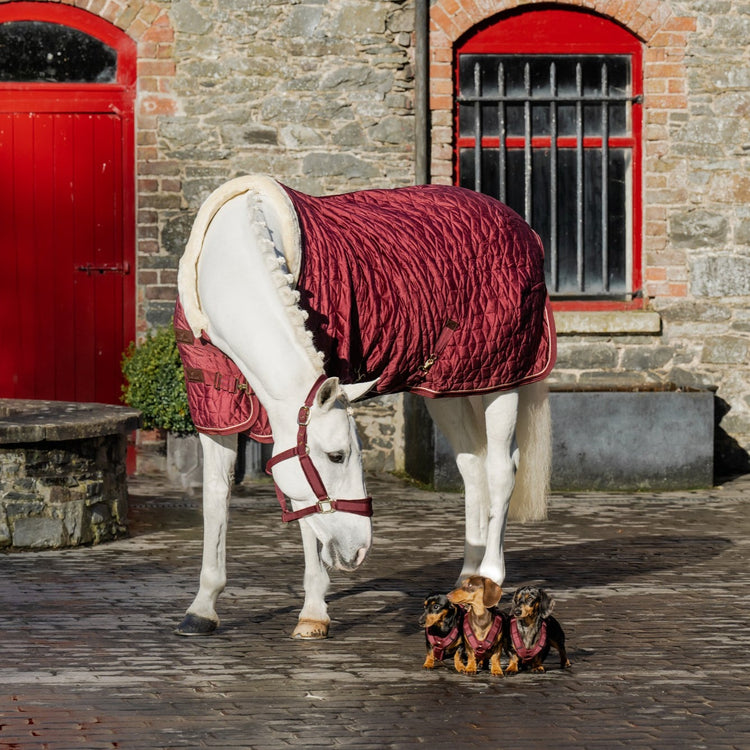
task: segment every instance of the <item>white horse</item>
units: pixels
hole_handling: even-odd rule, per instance
[[[336,378],[325,378],[323,359],[305,328],[306,315],[298,306],[299,294],[293,290],[301,267],[299,229],[291,201],[279,183],[263,175],[236,179],[219,188],[201,208],[180,266],[178,288],[188,322],[196,337],[202,332],[237,365],[266,410],[274,438],[273,477],[283,506],[287,497],[298,514],[305,558],[304,601],[293,636],[299,638],[325,638],[330,624],[325,597],[329,582],[328,568],[352,571],[365,560],[372,541],[369,501],[364,482],[360,445],[349,403],[366,395],[374,382],[345,386]],[[503,542],[508,514],[522,521],[545,516],[550,462],[550,421],[546,390],[542,382],[508,390],[474,396],[426,400],[430,414],[451,443],[465,486],[465,556],[460,578],[477,572],[501,584],[505,577]],[[176,632],[181,635],[205,635],[214,631],[219,622],[215,604],[226,583],[225,543],[228,509],[237,449],[237,435],[200,435],[204,457],[203,513],[204,545],[199,590]]]

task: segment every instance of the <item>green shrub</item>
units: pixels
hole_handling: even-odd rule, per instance
[[[195,429],[190,416],[183,370],[176,343],[173,328],[169,326],[148,333],[146,339],[137,346],[132,342],[123,356],[122,370],[128,384],[123,387],[122,400],[128,405],[141,411],[143,416],[143,427],[148,429],[159,428],[180,434],[194,433]]]

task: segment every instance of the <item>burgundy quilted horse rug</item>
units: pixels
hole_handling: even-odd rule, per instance
[[[325,354],[325,372],[347,384],[378,379],[371,395],[407,391],[429,397],[460,396],[506,390],[546,378],[555,363],[555,334],[543,272],[543,249],[539,237],[516,212],[488,196],[457,187],[431,185],[388,190],[369,190],[315,198],[284,187],[300,223],[301,269],[297,285],[316,347]],[[272,440],[266,414],[237,368],[203,334],[197,339],[190,330],[178,301],[175,314],[175,329],[185,370],[191,413],[198,430],[216,435],[244,432],[261,441]]]

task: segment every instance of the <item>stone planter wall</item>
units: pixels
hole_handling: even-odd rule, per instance
[[[0,400],[0,548],[56,548],[108,541],[127,534],[127,476],[126,469],[127,433],[137,428],[140,413],[124,407],[56,402]]]

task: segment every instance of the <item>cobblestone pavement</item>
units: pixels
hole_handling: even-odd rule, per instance
[[[221,627],[211,638],[182,639],[171,633],[196,590],[201,548],[201,518],[198,500],[139,477],[131,481],[131,538],[95,548],[0,555],[0,748],[94,748],[401,748],[423,745],[433,748],[750,748],[750,570],[750,476],[707,492],[630,495],[554,496],[548,522],[509,528],[507,594],[520,582],[533,581],[548,587],[557,599],[556,615],[566,631],[572,670],[560,671],[551,655],[546,674],[493,678],[485,671],[471,678],[446,667],[423,671],[423,637],[417,623],[424,594],[450,588],[460,569],[463,500],[457,495],[427,493],[382,476],[368,482],[376,503],[374,548],[367,563],[353,575],[334,574],[331,593],[332,637],[320,643],[289,640],[301,602],[302,557],[298,530],[282,527],[270,484],[238,488],[229,531],[229,586],[220,600]]]

